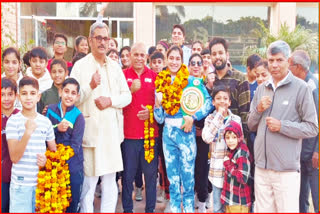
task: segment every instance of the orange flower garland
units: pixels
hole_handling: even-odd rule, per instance
[[[168,114],[173,115],[175,114],[179,111],[180,107],[180,100],[182,95],[183,89],[187,86],[189,73],[187,68],[183,63],[175,78],[173,82],[173,84],[171,84],[171,76],[170,72],[168,68],[165,70],[159,73],[157,77],[155,83],[157,93],[158,92],[162,92],[163,96],[162,102],[161,103],[163,108],[166,112]]]
[[[147,105],[146,107],[147,107],[150,113],[150,115],[149,119],[144,121],[144,145],[145,155],[145,159],[149,164],[154,158],[154,147],[155,143],[154,134],[154,122],[153,113],[153,109],[151,105]]]
[[[66,161],[70,159],[74,154],[73,149],[69,146],[65,146],[62,144],[58,144],[56,153],[48,150],[47,150],[45,154],[47,158],[46,166],[39,170],[38,177],[38,183],[36,191],[36,212],[41,213],[61,213],[65,212],[71,201],[70,175],[69,171],[69,167]]]

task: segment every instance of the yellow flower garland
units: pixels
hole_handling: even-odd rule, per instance
[[[36,191],[36,212],[41,213],[64,213],[69,205],[71,201],[70,175],[69,171],[69,167],[66,161],[70,159],[74,154],[73,149],[69,146],[65,146],[62,144],[58,144],[56,153],[48,150],[47,150],[45,154],[47,158],[46,166],[39,170],[38,177],[38,183]]]
[[[147,107],[150,113],[150,115],[149,119],[144,121],[144,143],[145,155],[145,159],[149,164],[154,158],[154,147],[155,143],[154,134],[154,122],[153,113],[153,109],[151,105],[147,105],[146,107]]]
[[[162,102],[161,103],[163,108],[166,112],[168,114],[173,115],[177,113],[179,111],[180,107],[180,100],[182,95],[183,89],[187,86],[189,73],[187,67],[183,64],[177,74],[174,80],[173,84],[171,84],[171,76],[170,72],[168,68],[165,70],[160,72],[157,77],[155,83],[157,93],[158,92],[162,92],[163,94]]]

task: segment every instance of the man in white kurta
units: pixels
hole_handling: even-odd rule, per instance
[[[117,171],[122,171],[123,167],[120,144],[123,140],[123,121],[122,108],[128,105],[131,101],[131,94],[120,66],[115,62],[106,56],[107,44],[109,32],[108,26],[101,22],[96,22],[90,28],[90,34],[88,40],[92,52],[85,57],[75,63],[70,76],[80,81],[80,101],[77,106],[83,114],[85,119],[85,130],[83,140],[84,166],[84,174],[85,174],[81,196],[81,212],[89,213],[93,211],[94,192],[100,175],[101,180],[101,189],[102,191],[100,212],[115,212],[118,194],[115,178]]]

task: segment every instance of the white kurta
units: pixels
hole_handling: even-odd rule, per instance
[[[123,119],[122,108],[128,105],[131,101],[131,94],[120,65],[107,57],[103,66],[100,66],[91,53],[75,63],[70,76],[74,78],[80,83],[80,100],[77,105],[85,119],[85,130],[83,139],[84,163],[84,172],[86,176],[99,176],[123,170],[122,156],[121,152],[120,145],[123,140]],[[100,96],[111,97],[112,103],[112,107],[100,111],[96,106],[94,100]],[[93,90],[89,86],[93,74],[98,70],[101,76],[101,84]]]

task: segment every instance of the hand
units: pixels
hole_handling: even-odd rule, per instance
[[[102,15],[103,17],[104,13],[104,12],[108,6],[109,3],[107,2],[105,3],[103,3],[98,15]]]
[[[225,156],[223,160],[224,162],[229,160],[231,159],[227,156]]]
[[[43,110],[42,113],[42,115],[46,115],[48,107],[48,105],[46,105]]]
[[[44,167],[46,163],[47,159],[45,155],[43,154],[37,154],[37,165],[40,167]]]
[[[107,108],[112,106],[112,101],[110,97],[107,97],[101,96],[99,97],[94,100],[96,105],[99,110],[103,110]]]
[[[183,126],[180,128],[185,130],[183,131],[187,133],[192,131],[193,122],[193,118],[191,116],[187,115],[183,117],[183,118],[185,122]]]
[[[35,121],[30,119],[28,119],[25,124],[25,131],[29,133],[30,135],[34,132],[37,127],[37,125]]]
[[[140,79],[134,79],[130,88],[132,94],[133,93],[137,91],[141,88],[141,83]]]
[[[63,121],[59,123],[57,127],[58,131],[61,132],[66,132],[69,126],[69,123],[67,121]]]
[[[156,95],[155,107],[158,108],[162,105],[161,104],[163,96],[162,92],[157,92]]]
[[[319,154],[316,152],[314,152],[312,158],[312,164],[313,168],[318,169],[319,167]]]
[[[95,89],[99,84],[100,86],[101,80],[101,76],[98,72],[98,70],[96,70],[96,71],[92,76],[91,83],[90,81],[90,86],[92,90]]]
[[[272,117],[266,117],[266,125],[267,125],[269,130],[272,132],[279,132],[281,127],[281,123],[280,120],[278,120]]]
[[[260,113],[264,112],[267,109],[271,106],[272,101],[270,97],[268,96],[263,96],[260,101],[257,107],[257,111]]]
[[[218,112],[224,116],[227,112],[227,109],[221,106],[217,109]]]
[[[150,115],[149,109],[142,105],[141,106],[143,110],[140,110],[137,115],[137,117],[141,120],[145,120],[149,119]]]

